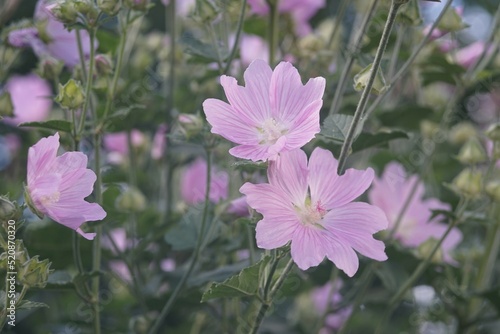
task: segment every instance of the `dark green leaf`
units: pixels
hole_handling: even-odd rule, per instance
[[[24,127],[35,127],[53,130],[71,133],[72,129],[72,123],[67,121],[61,120],[48,120],[50,121],[42,122],[26,122],[19,125],[19,126]]]
[[[324,121],[320,134],[323,137],[328,140],[339,142],[343,142],[347,135],[351,124],[353,119],[353,116],[342,114],[336,114],[327,117]],[[362,128],[358,126],[355,136],[356,136],[360,133]]]
[[[192,277],[188,281],[188,286],[198,286],[211,281],[221,281],[226,279],[230,277],[239,272],[248,265],[248,260],[240,262],[234,264],[228,265],[212,270],[198,274]]]
[[[409,130],[419,130],[420,122],[425,119],[429,118],[433,114],[433,110],[431,108],[414,105],[409,106],[401,107],[383,112],[379,113],[376,117],[386,126],[399,128]]]
[[[496,311],[500,314],[500,287],[496,287],[492,289],[484,292],[478,293],[478,295],[486,299],[487,300],[495,307]]]
[[[256,295],[259,287],[259,279],[266,265],[270,261],[271,257],[267,256],[262,259],[262,260],[251,266],[242,270],[239,274],[232,277],[221,283],[212,283],[208,290],[203,294],[201,302],[205,302],[211,299],[220,298],[226,298],[250,296]]]
[[[396,139],[401,139],[403,138],[408,139],[408,135],[404,132],[400,131],[392,131],[388,132],[379,132],[374,134],[368,133],[361,133],[352,146],[353,152],[361,151],[361,150],[377,146],[386,145],[390,141]]]

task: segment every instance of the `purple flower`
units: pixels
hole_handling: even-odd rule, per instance
[[[59,148],[59,133],[55,135],[42,139],[30,148],[28,154],[26,195],[27,193],[27,202],[31,204],[31,208],[40,216],[46,215],[55,221],[74,230],[87,239],[92,240],[96,233],[84,233],[79,226],[88,221],[99,221],[105,217],[106,213],[100,205],[83,200],[92,193],[96,176],[94,172],[87,168],[87,156],[80,152],[67,152],[60,156],[56,156]]]
[[[167,143],[166,135],[167,131],[168,128],[166,124],[160,124],[154,136],[151,151],[151,157],[155,160],[159,160],[163,157],[164,153]]]
[[[399,163],[390,163],[385,169],[381,178],[376,178],[373,182],[373,186],[369,193],[369,199],[371,203],[379,207],[385,212],[390,224],[390,228],[394,228],[397,219],[416,181],[417,183],[417,189],[404,214],[401,219],[400,225],[395,233],[395,238],[401,242],[404,246],[412,248],[419,246],[430,238],[440,239],[447,229],[447,225],[439,222],[439,217],[435,217],[431,219],[432,214],[432,210],[450,210],[450,205],[433,198],[426,199],[422,199],[425,190],[423,184],[415,174],[407,178],[404,168]],[[459,229],[453,228],[442,244],[444,262],[453,263],[450,253],[462,239],[462,234]]]
[[[128,152],[128,141],[126,132],[118,132],[116,133],[111,133],[104,135],[103,139],[103,143],[105,148],[109,153],[107,158],[110,163],[115,164],[121,164],[126,160]],[[143,145],[146,140],[144,134],[138,130],[134,129],[131,132],[131,141],[133,147],[139,147]]]
[[[272,71],[264,60],[254,60],[244,74],[246,87],[239,86],[235,78],[223,75],[220,80],[228,100],[229,104],[217,99],[208,99],[204,101],[203,106],[208,122],[213,126],[211,131],[239,145],[229,150],[233,156],[255,161],[275,159],[280,152],[284,152],[299,148],[311,140],[320,129],[319,114],[323,102],[322,98],[325,88],[325,79],[321,77],[310,79],[306,85],[302,84],[299,73],[290,63],[282,62]]]
[[[315,308],[321,315],[328,311],[332,313],[327,313],[324,326],[321,331],[321,333],[330,333],[340,329],[345,322],[350,316],[352,312],[352,306],[337,309],[342,300],[342,297],[339,292],[342,286],[342,281],[336,281],[336,284],[328,283],[321,287],[314,289],[312,293],[312,297]]]
[[[31,46],[33,41],[38,38],[38,30],[33,27],[27,27],[29,28],[24,28],[13,31],[9,33],[7,38],[10,45],[17,48],[23,48]]]
[[[14,109],[14,118],[7,117],[2,120],[11,125],[16,126],[21,123],[27,122],[42,121],[46,120],[50,112],[52,105],[52,91],[48,82],[33,74],[22,76],[14,76],[10,77],[6,84],[5,89],[10,93]]]
[[[456,55],[455,55],[457,63],[464,67],[464,68],[468,68],[475,64],[475,63],[484,52],[491,53],[492,49],[491,47],[487,47],[483,41],[478,41],[466,46],[456,52]]]
[[[188,204],[194,204],[203,202],[205,199],[207,174],[207,164],[205,160],[199,158],[189,165],[181,176],[181,195],[184,201]],[[212,168],[209,198],[211,202],[216,203],[227,198],[228,196],[228,191],[229,177],[227,173],[223,171],[217,171]]]
[[[386,228],[388,223],[382,210],[366,203],[351,202],[363,193],[370,185],[375,174],[370,167],[365,171],[349,169],[341,176],[336,174],[338,162],[329,151],[316,147],[307,163],[306,153],[299,149],[284,153],[275,161],[270,162],[268,173],[269,183],[259,184],[246,183],[239,190],[247,196],[247,203],[263,215],[263,219],[257,223],[256,234],[258,248],[271,249],[282,247],[291,241],[291,256],[298,267],[304,270],[321,263],[325,256],[352,278],[358,269],[359,263],[355,250],[365,256],[381,261],[387,260],[384,243],[373,238],[373,234]]]

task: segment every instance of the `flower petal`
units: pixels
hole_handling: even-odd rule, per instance
[[[271,185],[266,183],[258,184],[252,184],[247,182],[240,188],[240,192],[246,195],[248,205],[263,215],[267,219],[272,218],[278,220],[283,219],[288,220],[294,217],[298,222],[298,218],[292,204],[289,200],[287,195],[280,189]]]
[[[268,174],[269,181],[272,186],[280,188],[285,193],[286,193],[290,201],[297,205],[303,205],[307,195],[308,186],[307,181],[308,174],[307,163],[307,156],[300,148],[295,150],[282,153],[276,161],[272,161],[269,163]]]
[[[309,227],[300,225],[294,232],[291,247],[291,256],[300,269],[305,270],[311,267],[319,265],[323,260],[326,254],[326,247],[323,231],[313,227]]]
[[[59,135],[57,132],[55,135],[40,139],[36,144],[29,148],[28,154],[27,175],[27,181],[28,185],[34,182],[37,176],[45,174],[46,170],[51,167],[56,158],[57,152],[59,148]]]
[[[287,139],[287,144],[286,146],[289,150],[301,147],[307,143],[314,138],[315,134],[320,133],[320,117],[319,113],[321,109],[323,101],[321,100],[317,100],[306,106],[306,107],[290,128],[290,132],[286,135]]]
[[[354,276],[357,271],[359,267],[359,260],[355,252],[350,246],[345,244],[341,241],[333,239],[328,246],[327,255],[328,259],[334,263],[336,267],[343,271],[350,277]]]
[[[296,229],[300,224],[295,217],[287,217],[287,220],[280,220],[278,221],[273,219],[271,220],[265,218],[258,222],[256,228],[256,240],[258,248],[267,249],[275,249],[283,246],[289,242],[292,238]]]
[[[229,153],[235,157],[245,159],[249,159],[255,162],[258,161],[266,161],[269,157],[270,153],[269,152],[269,146],[261,145],[255,144],[257,145],[241,145],[234,147],[229,150]]]

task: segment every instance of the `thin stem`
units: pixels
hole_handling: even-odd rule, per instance
[[[247,5],[247,0],[242,0],[242,6],[239,17],[237,27],[236,34],[233,47],[232,48],[231,52],[227,60],[226,65],[223,72],[225,74],[228,72],[236,54],[237,50],[239,46],[242,29],[245,16],[245,13]]]
[[[279,0],[266,0],[268,4],[270,9],[269,22],[270,31],[269,32],[269,65],[272,67],[274,64],[276,52],[278,47],[279,31],[279,9],[278,11]]]
[[[84,272],[83,264],[82,262],[80,250],[80,243],[79,236],[77,232],[73,233],[72,241],[73,255],[75,264],[78,270],[79,274],[83,274]]]
[[[387,89],[380,95],[374,101],[366,112],[366,119],[370,115],[388,94],[391,92],[398,80],[402,78],[407,72],[417,57],[420,52],[428,42],[431,37],[433,32],[443,17],[448,7],[450,7],[453,0],[448,0],[437,18],[429,30],[427,34],[417,47],[416,49],[395,75],[391,79],[390,83],[387,85]]]
[[[80,61],[80,64],[82,68],[83,77],[85,82],[87,81],[87,74],[85,68],[85,58],[81,36],[80,29],[75,29],[75,31],[77,42],[78,49]]]
[[[24,284],[21,292],[17,299],[16,297],[16,301],[15,305],[18,306],[23,299],[24,299],[25,295],[29,289],[29,286]]]
[[[331,48],[337,34],[341,25],[346,12],[346,10],[350,2],[349,0],[342,0],[338,10],[338,14],[336,16],[335,20],[335,24],[333,28],[327,44],[327,49]]]
[[[83,131],[85,122],[85,118],[87,114],[87,111],[89,104],[93,82],[93,74],[95,63],[95,45],[96,29],[91,27],[89,32],[90,38],[90,51],[89,68],[86,85],[85,94],[85,100],[81,111],[79,127],[77,133],[77,140],[78,142],[80,137]],[[83,67],[81,71],[85,72],[85,67]]]
[[[207,160],[207,176],[206,181],[205,202],[203,211],[201,224],[195,249],[193,253],[191,261],[187,270],[184,274],[164,306],[159,316],[157,317],[155,322],[148,332],[150,334],[157,333],[164,320],[184,286],[191,274],[197,262],[201,252],[205,231],[206,222],[207,222],[210,199],[211,167],[211,150],[206,148]]]
[[[100,155],[101,153],[100,147],[101,143],[101,136],[97,133],[94,137],[95,168],[96,177],[95,188],[96,203],[102,205],[103,200],[102,195],[102,183]],[[94,334],[100,334],[100,297],[99,293],[100,287],[100,276],[96,275],[93,279],[92,284],[92,291],[93,297],[92,297],[94,320]],[[95,232],[96,234],[93,244],[93,272],[100,272],[101,260],[101,248],[102,226],[97,224]]]
[[[353,120],[351,124],[339,157],[338,170],[339,175],[343,174],[347,158],[350,153],[352,144],[354,140],[356,130],[363,117],[364,111],[366,107],[372,87],[375,81],[376,76],[379,69],[382,58],[389,40],[390,35],[399,9],[401,5],[397,0],[393,0],[390,9],[388,16],[375,57],[368,82],[363,91],[359,102],[355,112]]]
[[[399,27],[401,28],[396,30],[396,41],[394,47],[389,65],[389,67],[387,77],[387,78],[392,80],[398,60],[401,47],[405,35],[405,31],[404,27]]]
[[[353,64],[358,54],[361,44],[363,40],[364,34],[374,13],[379,0],[373,0],[372,4],[369,11],[365,17],[357,36],[354,40],[353,44],[349,48],[349,55],[343,68],[331,106],[329,111],[329,115],[333,115],[337,111],[342,99],[347,80]]]
[[[247,231],[249,248],[249,258],[250,264],[251,266],[254,262],[255,256],[255,251],[254,240],[253,231],[249,224],[246,227]]]
[[[274,297],[276,293],[282,286],[286,278],[290,272],[293,267],[294,263],[292,257],[285,267],[277,280],[269,292],[268,295],[263,298],[258,312],[256,318],[250,331],[251,334],[255,334],[258,332],[260,325],[261,325],[267,311],[272,304]],[[272,275],[267,279],[272,281]]]

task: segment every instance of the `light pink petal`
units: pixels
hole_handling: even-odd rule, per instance
[[[229,153],[235,157],[243,159],[247,159],[251,160],[255,162],[260,161],[266,161],[269,157],[270,153],[269,152],[269,146],[261,145],[240,145],[229,149]]]
[[[305,270],[311,267],[319,265],[323,260],[327,252],[325,243],[325,239],[323,231],[316,228],[299,225],[293,235],[291,246],[291,256],[300,269]]]
[[[292,216],[286,216],[287,220],[263,219],[257,223],[256,230],[256,240],[258,248],[267,249],[275,249],[283,246],[289,242],[292,238],[296,229],[299,228],[300,224],[297,219]]]
[[[231,106],[224,102],[216,99],[208,99],[203,102],[203,108],[208,121],[212,126],[211,132],[217,134],[218,134],[231,141],[239,144],[250,145],[254,145],[258,144],[258,134],[257,127],[253,127],[244,121],[240,114],[235,112],[235,111]]]
[[[290,201],[297,205],[303,205],[307,195],[308,186],[307,181],[308,176],[307,161],[307,156],[300,148],[292,151],[282,153],[276,161],[272,161],[269,163],[268,174],[269,183],[274,187],[278,187],[286,193]]]
[[[96,174],[92,170],[84,168],[80,168],[69,171],[62,175],[62,179],[61,184],[59,190],[64,201],[69,202],[75,201],[79,201],[88,196],[92,193],[94,184],[96,180]]]
[[[270,95],[270,101],[272,116],[286,123],[293,124],[308,105],[317,100],[321,100],[325,89],[325,79],[321,77],[310,79],[304,87],[297,69],[290,63],[286,62],[281,62],[275,69],[271,78]]]
[[[270,108],[269,95],[270,84],[273,71],[267,63],[266,61],[259,59],[252,61],[244,73],[245,87],[246,94],[251,97],[254,103],[259,106],[255,109],[251,110],[251,114],[257,114],[254,119],[255,121],[264,120],[270,116],[269,112]]]
[[[56,173],[63,174],[69,171],[77,169],[85,169],[87,166],[87,160],[88,160],[86,155],[80,152],[67,152],[62,155],[57,157],[51,167],[47,172],[52,173]]]
[[[82,232],[84,231],[80,229],[82,228],[77,228],[76,231],[78,233],[86,239],[89,240],[93,240],[95,238],[96,234],[97,233],[88,233]]]
[[[356,254],[350,245],[342,243],[342,241],[331,238],[331,240],[328,244],[327,256],[329,260],[333,262],[335,266],[346,273],[350,277],[354,276],[357,271],[359,266],[359,262],[358,258]]]
[[[54,162],[56,158],[57,152],[59,148],[59,135],[57,132],[55,135],[43,138],[34,145],[29,148],[28,154],[27,175],[27,179],[28,185],[33,182],[38,175],[42,175]]]
[[[290,131],[286,136],[287,138],[287,147],[291,149],[302,147],[304,145],[314,138],[315,134],[320,133],[320,118],[319,114],[323,101],[321,100],[317,100],[306,106],[304,110],[297,118],[293,125],[291,126]]]
[[[246,195],[247,201],[250,207],[263,214],[265,218],[270,218],[270,217],[288,220],[288,217],[294,217],[298,220],[297,216],[292,204],[288,199],[286,194],[280,189],[266,183],[260,184],[252,184],[247,182],[240,188],[240,192]]]
[[[28,184],[29,194],[34,205],[38,211],[44,214],[47,214],[46,203],[48,198],[54,198],[53,194],[56,194],[60,185],[61,181],[61,176],[57,174],[43,174],[36,178],[35,180]]]

